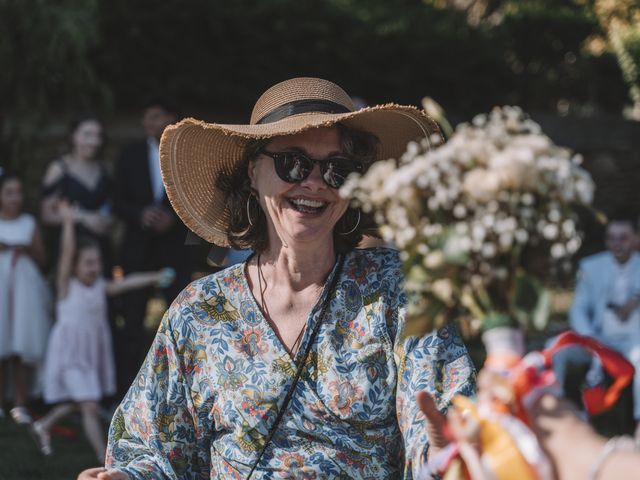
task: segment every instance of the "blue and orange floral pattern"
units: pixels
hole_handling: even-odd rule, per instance
[[[434,395],[440,408],[445,410],[454,394],[473,395],[475,374],[466,350],[454,327],[448,326],[423,338],[402,338],[406,303],[397,251],[386,249],[357,250],[348,254],[327,312],[289,406],[252,479],[281,478],[353,478],[357,479],[414,478],[428,443],[423,417],[415,401],[415,393],[424,388]],[[176,299],[164,317],[146,361],[114,417],[109,434],[107,465],[124,471],[133,479],[173,479],[246,478],[261,450],[291,382],[321,308],[327,288],[309,315],[308,325],[297,357],[292,359],[261,312],[247,284],[244,265],[238,265],[191,283]]]

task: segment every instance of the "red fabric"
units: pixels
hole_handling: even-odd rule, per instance
[[[593,338],[579,335],[574,332],[569,331],[560,335],[551,347],[542,352],[545,357],[547,366],[551,366],[553,354],[564,347],[571,345],[578,345],[583,347],[599,358],[605,371],[615,380],[608,390],[601,386],[592,387],[583,391],[583,401],[589,415],[595,415],[601,413],[612,407],[619,398],[623,390],[632,382],[635,370],[632,364],[620,353],[603,345]]]

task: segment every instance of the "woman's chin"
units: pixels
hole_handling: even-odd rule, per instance
[[[312,243],[320,245],[326,242],[328,244],[332,243],[332,231],[327,229],[324,225],[320,226],[316,226],[305,224],[299,224],[285,229],[285,243],[289,245],[294,244],[308,244]]]

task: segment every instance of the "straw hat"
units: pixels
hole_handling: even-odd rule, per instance
[[[222,174],[231,174],[242,160],[245,145],[249,140],[269,138],[297,133],[313,128],[330,126],[340,122],[353,128],[370,132],[376,135],[380,143],[378,159],[397,158],[404,152],[409,141],[440,133],[437,123],[422,111],[413,107],[388,104],[355,110],[351,99],[337,84],[317,78],[295,78],[277,84],[266,91],[255,103],[249,125],[238,125],[207,123],[190,118],[165,128],[160,144],[160,159],[162,175],[168,197],[174,209],[188,228],[209,242],[222,246],[229,246],[227,235],[229,215],[226,205],[226,193],[216,187],[216,180]]]

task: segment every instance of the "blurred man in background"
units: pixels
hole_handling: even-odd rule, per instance
[[[640,255],[636,251],[637,233],[635,220],[631,217],[623,214],[611,218],[606,228],[605,239],[606,251],[585,258],[581,261],[574,299],[569,314],[570,327],[578,333],[595,338],[621,352],[636,368],[633,390],[634,418],[638,426],[640,421]],[[577,346],[563,351],[554,361],[557,376],[561,381],[565,380],[568,369],[582,366],[587,368],[591,361],[591,356]],[[640,427],[636,426],[636,438],[640,437]]]
[[[187,230],[173,210],[167,198],[161,176],[159,158],[159,140],[165,128],[178,120],[179,113],[173,105],[161,99],[156,99],[146,104],[142,121],[146,137],[127,146],[122,152],[117,162],[115,178],[115,211],[124,222],[125,230],[120,259],[125,274],[135,271],[148,271],[171,266],[176,270],[176,280],[171,287],[162,292],[169,304],[189,281],[189,269],[184,244]],[[122,314],[124,318],[124,326],[114,329],[114,339],[118,378],[118,392],[120,396],[124,394],[133,380],[150,345],[150,341],[145,334],[143,322],[152,289],[144,289],[126,294],[122,301]]]

